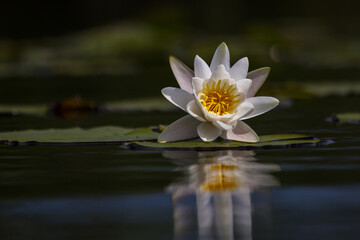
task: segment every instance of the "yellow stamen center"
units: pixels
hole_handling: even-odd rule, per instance
[[[229,85],[226,81],[222,85],[222,80],[218,80],[217,82],[213,81],[211,85],[208,81],[205,85],[201,94],[200,92],[199,98],[200,102],[205,108],[208,112],[222,116],[222,115],[227,114],[231,114],[239,104],[241,99],[240,94],[236,94],[236,84]]]

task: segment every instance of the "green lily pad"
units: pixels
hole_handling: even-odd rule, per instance
[[[88,129],[77,128],[63,129],[30,130],[21,131],[5,132],[0,133],[0,144],[17,145],[51,145],[72,144],[76,145],[83,144],[120,144],[124,142],[131,141],[153,140],[156,139],[159,133],[155,132],[156,128],[142,128],[134,129],[112,126],[105,126]]]
[[[327,118],[326,120],[332,123],[338,124],[347,123],[360,124],[360,112],[347,112],[345,113],[340,113]]]
[[[260,141],[256,143],[250,143],[231,141],[204,142],[198,141],[173,142],[171,143],[160,143],[152,141],[136,142],[132,142],[124,145],[129,149],[150,149],[185,150],[209,150],[232,149],[255,149],[278,148],[303,147],[306,146],[314,146],[326,144],[330,144],[332,142],[328,140],[321,140],[316,138],[312,136],[297,134],[273,134],[271,135],[266,135],[260,136]]]
[[[203,150],[234,149],[278,148],[306,146],[313,146],[321,144],[329,143],[329,141],[320,140],[311,136],[298,134],[277,134],[260,136],[260,141],[257,143],[248,143],[232,141],[218,141],[209,143],[203,142],[198,139],[187,141],[168,143],[160,143],[156,142],[161,126],[157,127],[151,127],[131,129],[127,128],[112,126],[105,126],[86,129],[79,128],[61,129],[29,130],[22,131],[4,132],[0,133],[0,144],[7,145],[91,145],[118,144],[128,149],[180,149]]]

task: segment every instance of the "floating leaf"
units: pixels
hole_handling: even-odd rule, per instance
[[[15,145],[92,145],[115,144],[123,145],[124,148],[133,149],[180,149],[203,150],[234,149],[277,148],[307,146],[313,146],[321,144],[329,143],[329,141],[320,140],[308,135],[294,134],[277,134],[260,136],[260,142],[256,143],[248,143],[232,141],[220,141],[208,143],[202,142],[199,139],[190,141],[169,143],[157,143],[156,140],[159,134],[159,130],[163,126],[131,129],[127,128],[112,126],[104,126],[95,128],[85,129],[78,128],[62,129],[30,130],[21,131],[5,132],[0,133],[0,144]]]
[[[360,112],[348,112],[346,113],[340,113],[330,117],[326,118],[326,120],[332,123],[340,124],[343,123],[347,123],[360,124]]]
[[[147,128],[131,129],[113,126],[105,126],[88,129],[75,128],[65,129],[31,130],[7,132],[0,133],[0,142],[4,144],[42,145],[51,144],[90,144],[120,144],[126,141],[134,141],[151,140],[156,139],[159,133],[152,130],[154,128]]]
[[[270,135],[266,135],[260,136],[260,141],[257,143],[250,143],[231,141],[204,142],[198,141],[175,142],[169,143],[160,143],[147,141],[141,142],[134,142],[126,144],[125,147],[131,149],[160,149],[177,150],[181,149],[186,150],[209,150],[232,149],[254,149],[277,148],[284,148],[306,146],[313,146],[332,143],[331,141],[318,139],[311,136],[298,134],[274,134]]]

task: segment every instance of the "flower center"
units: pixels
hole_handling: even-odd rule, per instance
[[[231,114],[239,104],[241,99],[239,94],[236,94],[236,88],[235,84],[229,85],[226,81],[218,80],[217,82],[213,81],[211,85],[208,81],[205,85],[202,92],[199,97],[200,102],[205,108],[208,112],[222,116],[222,115],[227,114]]]

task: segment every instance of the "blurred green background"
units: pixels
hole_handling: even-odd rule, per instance
[[[226,42],[230,50],[232,65],[239,58],[247,56],[250,62],[250,70],[269,65],[272,69],[266,88],[272,84],[288,82],[297,83],[310,82],[357,82],[360,71],[360,28],[358,27],[360,2],[355,0],[331,1],[320,0],[316,1],[237,1],[233,0],[219,1],[137,1],[94,1],[60,1],[56,0],[47,2],[27,1],[7,1],[2,3],[0,18],[0,103],[52,103],[77,94],[85,98],[101,103],[108,101],[159,96],[161,87],[178,86],[168,63],[168,55],[174,55],[192,68],[194,56],[198,54],[209,63],[216,48],[222,41]]]

